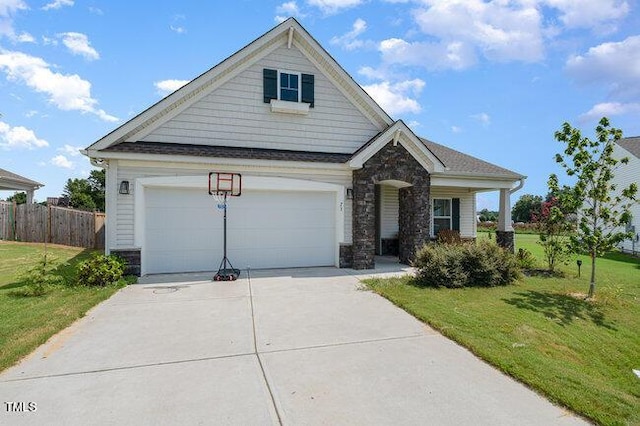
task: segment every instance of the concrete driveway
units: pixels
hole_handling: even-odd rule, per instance
[[[142,279],[142,284],[127,287],[92,311],[84,318],[49,341],[21,363],[0,375],[0,424],[128,425],[219,424],[257,425],[280,424],[419,425],[455,424],[526,425],[583,424],[582,420],[556,406],[482,362],[468,352],[373,293],[359,289],[359,278],[354,271],[329,268],[243,272],[240,280],[232,283],[211,283],[209,275],[159,276]],[[23,412],[10,409],[6,402],[22,403]],[[36,411],[28,411],[29,401],[36,404]]]

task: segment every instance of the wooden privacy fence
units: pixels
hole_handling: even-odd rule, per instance
[[[16,205],[12,203],[0,202],[0,240],[5,240],[29,242],[43,242],[89,248],[104,248],[104,232],[105,214],[89,212],[54,206],[45,206],[37,204],[24,204]]]

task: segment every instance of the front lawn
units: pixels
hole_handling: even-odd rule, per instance
[[[551,400],[599,423],[609,425],[640,424],[640,379],[631,370],[640,370],[640,260],[617,253],[597,260],[596,301],[586,301],[574,296],[588,291],[590,262],[583,256],[582,276],[578,279],[575,258],[570,265],[560,267],[566,278],[551,278],[540,276],[525,277],[515,285],[505,287],[450,289],[420,288],[413,286],[411,277],[387,279],[370,279],[366,281],[370,288],[502,370],[545,395]],[[517,247],[526,248],[535,254],[543,268],[540,246],[536,244],[537,236],[520,234],[516,238]],[[479,238],[488,238],[483,232]]]
[[[54,287],[46,295],[27,297],[21,294],[25,284],[21,280],[22,273],[41,259],[44,252],[44,244],[22,243],[0,241],[0,371],[4,370],[35,349],[55,334],[83,316],[92,307],[111,296],[120,287],[91,288],[83,286],[60,285]],[[75,279],[75,266],[90,256],[93,251],[72,247],[48,245],[47,252],[58,259],[60,266],[54,271],[71,284]]]

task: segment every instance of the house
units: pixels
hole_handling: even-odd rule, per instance
[[[222,215],[207,191],[209,172],[233,172],[242,174],[242,195],[228,201],[229,258],[236,268],[261,268],[323,266],[374,268],[376,255],[396,251],[401,262],[409,262],[416,250],[443,229],[458,229],[463,238],[476,238],[476,192],[500,190],[499,240],[506,245],[513,244],[509,195],[523,185],[524,176],[418,137],[402,120],[393,120],[294,18],[290,18],[203,74],[88,147],[85,152],[94,164],[106,168],[106,250],[126,257],[141,274],[215,270],[222,256]]]
[[[26,192],[27,198],[27,203],[33,203],[35,191],[44,186],[43,184],[11,172],[4,169],[0,169],[0,190],[7,190],[22,191]]]
[[[621,165],[614,175],[613,181],[617,188],[626,188],[632,183],[640,184],[640,137],[629,137],[618,140],[614,145],[612,156],[617,159],[628,158],[628,163]],[[634,238],[623,241],[619,246],[620,249],[627,252],[636,253],[640,251],[640,203],[636,203],[632,207],[631,211],[632,215],[632,219],[628,226],[628,230],[634,231]]]

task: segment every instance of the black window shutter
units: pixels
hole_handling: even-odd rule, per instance
[[[263,69],[263,85],[264,103],[270,103],[271,99],[277,99],[277,70],[267,69]]]
[[[460,199],[458,198],[453,198],[452,201],[452,230],[460,231]]]
[[[302,94],[301,95],[301,101],[305,103],[309,103],[311,108],[315,107],[314,106],[314,75],[306,74],[302,74],[301,85]]]

